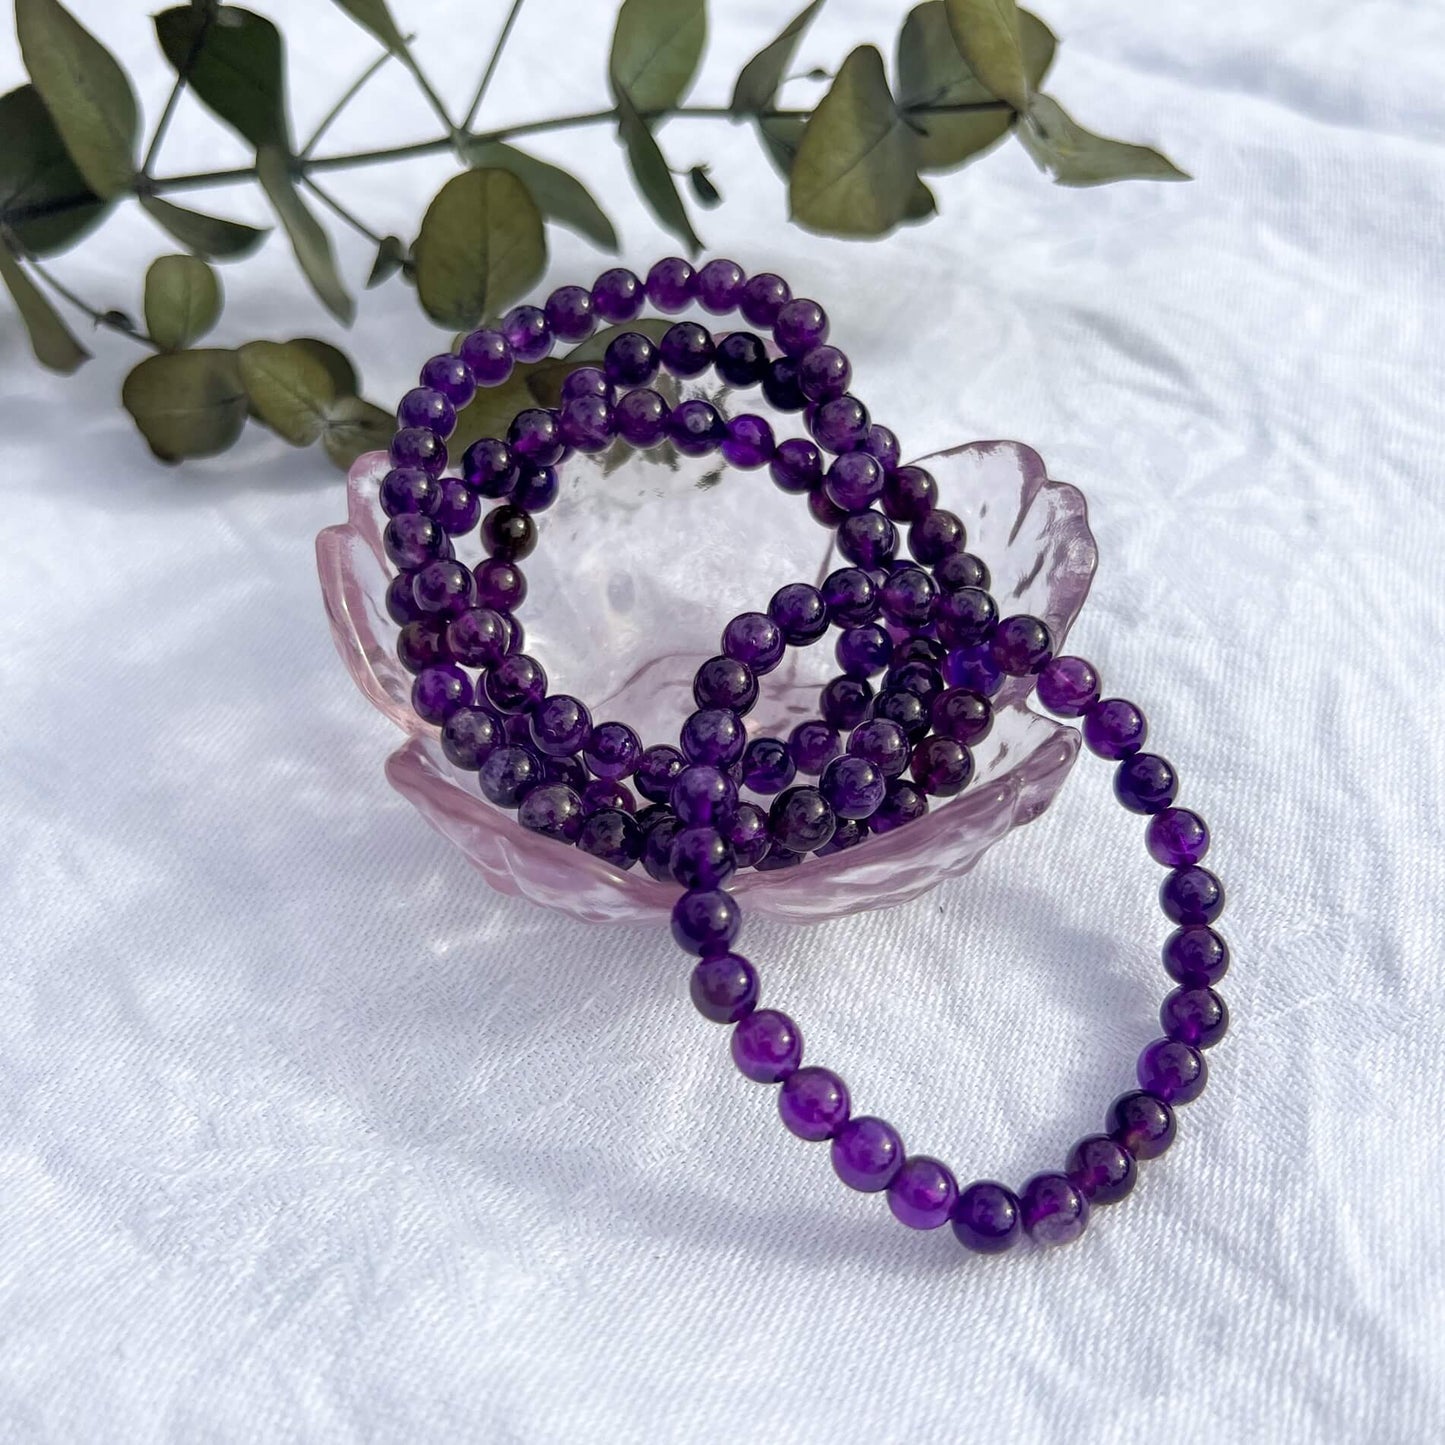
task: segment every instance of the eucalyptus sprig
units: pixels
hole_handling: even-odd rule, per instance
[[[870,239],[935,215],[937,200],[925,177],[956,170],[1014,132],[1037,164],[1059,184],[1082,187],[1125,178],[1186,179],[1160,152],[1091,135],[1040,89],[1057,43],[1048,26],[1010,0],[926,0],[909,11],[897,39],[893,82],[877,47],[857,46],[832,76],[815,69],[796,77],[797,50],[825,0],[813,0],[741,69],[728,106],[685,104],[708,37],[706,0],[622,0],[607,61],[611,106],[488,130],[476,121],[524,0],[513,0],[465,112],[452,109],[430,84],[385,0],[334,0],[378,42],[379,53],[301,145],[294,140],[287,103],[285,41],[270,19],[218,0],[193,0],[154,17],[156,38],[176,78],[143,152],[139,104],[123,67],[57,0],[15,0],[16,27],[30,83],[0,98],[0,272],[42,366],[71,373],[90,355],[62,317],[57,302],[150,351],[125,378],[121,401],[161,460],[212,455],[233,445],[250,417],[298,447],[319,443],[340,467],[388,440],[392,417],[360,397],[356,368],[337,347],[315,338],[252,341],[233,349],[198,346],[220,317],[224,290],[212,264],[242,261],[267,239],[268,230],[180,205],[172,196],[244,180],[258,184],[312,291],[343,326],[354,320],[355,302],[316,207],[367,238],[376,249],[366,286],[401,280],[435,323],[460,331],[497,316],[544,275],[549,225],[567,226],[606,252],[618,250],[614,225],[582,180],[513,144],[526,136],[599,124],[614,128],[643,202],[692,255],[702,248],[679,177],[702,208],[721,201],[716,167],[690,158],[679,167],[667,158],[657,132],[673,119],[749,124],[787,185],[791,220],[812,232]],[[80,242],[122,201],[133,200],[186,252],[154,261],[144,281],[142,319],[82,300],[44,263]],[[331,172],[450,152],[461,168],[429,202],[412,241],[378,232],[331,195],[322,179]],[[435,139],[383,149],[318,154],[331,125],[386,63],[407,69],[442,127]],[[155,170],[179,98],[186,89],[247,144],[255,159],[241,168],[165,176]],[[483,394],[459,419],[461,437],[485,435],[497,412],[556,392],[558,362],[520,369],[502,395]],[[813,107],[784,106],[779,99],[794,77],[831,82]],[[596,349],[588,342],[570,358],[577,365]]]

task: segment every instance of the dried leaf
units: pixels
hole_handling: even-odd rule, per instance
[[[697,201],[706,207],[711,208],[721,203],[722,196],[712,181],[705,166],[699,165],[691,167],[688,174],[689,185]]]
[[[390,235],[382,238],[370,273],[365,284],[370,289],[382,284],[403,267],[407,257],[407,249],[405,243],[398,237]]]
[[[0,222],[11,230],[27,254],[43,257],[65,249],[99,222],[112,203],[96,197],[72,159],[58,130],[34,86],[25,85],[0,98],[0,135],[5,138],[0,150]],[[19,212],[55,203],[77,201],[81,203],[52,215],[23,218]]]
[[[1052,98],[1042,94],[1035,97],[1025,123],[1020,129],[1020,139],[1037,164],[1062,186],[1087,187],[1124,179],[1187,180],[1191,178],[1160,153],[1149,147],[1112,140],[1094,134],[1079,126]]]
[[[147,270],[144,291],[144,310],[147,329],[152,339],[165,350],[174,351],[190,346],[213,327],[222,310],[222,294],[219,281],[214,272],[204,261],[188,254],[158,257]]]
[[[612,224],[585,186],[567,171],[505,143],[487,142],[472,145],[467,152],[468,163],[478,169],[497,168],[510,171],[525,184],[545,217],[564,225],[583,235],[605,250],[615,252],[618,248],[618,240]]]
[[[330,460],[340,469],[347,470],[363,453],[387,449],[395,427],[395,417],[378,407],[355,396],[341,396],[327,410],[323,446]]]
[[[259,228],[227,219],[215,217],[178,206],[157,196],[143,194],[139,197],[142,208],[177,241],[195,254],[210,260],[229,260],[240,259],[252,253],[269,233],[269,228]]]
[[[675,105],[687,90],[695,74],[706,38],[706,0],[624,0],[614,31],[608,69],[614,92],[625,93],[639,112],[660,111]]]
[[[701,248],[701,242],[694,231],[671,171],[653,135],[625,92],[619,91],[616,96],[619,119],[619,131],[634,178],[645,200],[661,224],[684,243],[690,255],[697,255]]]
[[[65,374],[74,373],[91,355],[71,333],[46,296],[36,287],[9,248],[0,243],[0,274],[15,303],[28,334],[35,357],[45,368]]]
[[[264,146],[258,151],[256,165],[258,178],[290,239],[297,261],[317,295],[333,316],[349,326],[354,316],[354,303],[339,277],[329,237],[307,208],[295,186],[289,157],[284,150],[271,146]]]
[[[301,337],[291,339],[287,345],[301,349],[318,361],[327,371],[331,378],[335,393],[338,398],[356,395],[359,389],[359,379],[354,366],[348,357],[335,346],[318,338]]]
[[[405,49],[405,42],[384,0],[334,0],[334,2],[358,23],[368,30],[385,48],[395,54],[401,54]]]
[[[1014,0],[945,0],[947,17],[957,49],[967,62],[971,71],[992,95],[1007,102],[1020,112],[1027,109],[1030,93],[1023,57],[1018,14]]]
[[[121,399],[158,459],[169,462],[216,454],[229,448],[241,433],[247,414],[247,400],[235,352],[226,350],[202,349],[149,356],[137,365],[124,380]]]
[[[799,14],[795,16],[777,37],[754,56],[739,74],[730,103],[731,112],[740,119],[771,108],[803,35],[825,0],[813,0]]]
[[[289,343],[254,341],[244,344],[237,353],[240,373],[252,413],[285,440],[296,446],[310,445],[326,429],[328,409],[336,399],[336,390],[330,370],[305,348]]]

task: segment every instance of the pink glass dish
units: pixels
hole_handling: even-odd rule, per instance
[[[721,627],[736,610],[765,608],[772,591],[787,581],[816,580],[841,562],[830,553],[819,560],[824,535],[799,498],[782,496],[762,472],[717,474],[694,462],[662,462],[648,454],[612,468],[597,458],[575,457],[564,466],[564,497],[542,518],[539,550],[523,564],[531,590],[520,612],[531,649],[546,666],[554,688],[583,697],[598,721],[615,717],[636,726],[645,743],[676,742],[697,664],[715,652]],[[591,922],[637,922],[665,916],[677,889],[534,834],[480,797],[474,776],[452,767],[440,749],[437,729],[421,721],[409,707],[410,678],[393,655],[396,630],[383,605],[390,569],[382,548],[378,484],[388,465],[384,453],[360,457],[348,477],[348,520],[317,535],[320,582],[335,645],[359,689],[406,737],[386,763],[387,778],[496,888]],[[977,775],[966,791],[904,829],[786,871],[741,873],[730,886],[747,911],[795,921],[821,920],[905,901],[972,867],[992,844],[1046,809],[1077,757],[1079,734],[1027,708],[1025,683],[1010,680],[996,697],[996,725],[975,751]],[[1050,625],[1058,651],[1084,600],[1097,562],[1083,496],[1075,487],[1049,479],[1039,455],[1019,443],[975,442],[919,459],[939,483],[940,504],[961,515],[971,547],[989,565],[1000,610],[1034,613]],[[831,637],[820,646],[790,652],[782,666],[763,680],[763,696],[748,720],[750,731],[779,735],[816,711],[817,687],[834,673]],[[667,617],[665,650],[650,642],[649,618]],[[461,561],[476,561],[475,534],[457,548]],[[673,560],[659,566],[658,546]]]

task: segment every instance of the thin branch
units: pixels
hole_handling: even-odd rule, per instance
[[[149,177],[163,139],[167,132],[182,93],[206,40],[213,18],[213,12],[206,12],[178,72],[167,101],[146,151],[141,170],[144,177]]]
[[[386,51],[376,58],[353,83],[321,121],[312,135],[301,150],[299,158],[303,162],[309,159],[321,138],[360,91],[386,64],[392,57],[392,52]]]
[[[477,114],[506,44],[523,4],[523,0],[514,0],[476,92],[462,122],[462,129],[469,132]]]
[[[311,176],[303,175],[300,183],[306,188],[341,220],[377,246],[381,245],[383,238],[342,205],[337,199],[326,191]]]
[[[73,307],[88,317],[95,326],[113,331],[129,338],[155,351],[160,351],[161,347],[147,334],[117,320],[112,314],[101,311],[87,303],[32,257],[26,259],[26,265],[54,292]]]

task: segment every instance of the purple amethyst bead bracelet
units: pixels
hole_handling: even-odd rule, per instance
[[[690,994],[703,1017],[730,1026],[733,1059],[745,1078],[778,1087],[781,1122],[800,1139],[829,1143],[834,1172],[852,1189],[886,1194],[892,1215],[913,1230],[951,1225],[959,1242],[976,1253],[1001,1253],[1026,1234],[1039,1244],[1067,1243],[1085,1232],[1092,1208],[1118,1202],[1134,1188],[1138,1162],[1161,1155],[1175,1138],[1175,1107],[1198,1098],[1208,1077],[1204,1053],[1226,1033],[1228,1011],[1214,988],[1228,968],[1229,948],[1213,927],[1225,903],[1221,882],[1202,865],[1211,837],[1200,815],[1175,803],[1179,779],[1168,760],[1145,749],[1149,724],[1134,702],[1101,696],[1099,672],[1083,658],[1056,655],[1048,625],[1031,615],[1002,616],[959,518],[938,506],[938,485],[923,468],[901,464],[898,440],[850,391],[852,364],[829,339],[827,313],[770,273],[748,277],[734,261],[666,258],[641,278],[623,267],[606,271],[591,288],[566,286],[464,337],[456,353],[431,358],[401,403],[382,494],[385,551],[397,570],[386,595],[400,661],[414,675],[412,702],[454,766],[476,773],[481,794],[534,832],[683,889],[671,911],[674,940],[696,959]],[[1080,721],[1086,747],[1114,765],[1114,794],[1127,810],[1146,816],[1145,848],[1167,871],[1158,894],[1173,931],[1163,946],[1163,966],[1178,986],[1160,1008],[1162,1035],[1140,1053],[1136,1089],[1114,1100],[1100,1132],[1078,1141],[1058,1172],[1037,1173],[1016,1192],[990,1179],[961,1186],[939,1159],[908,1152],[898,1131],[883,1119],[854,1113],[847,1083],[833,1071],[804,1061],[803,1033],[787,1014],[761,1006],[757,970],[735,950],[743,914],[727,886],[739,868],[784,869],[849,849],[908,824],[971,784],[974,747],[993,727],[993,698],[1007,678],[1025,679],[1049,712]],[[639,449],[669,443],[687,456],[718,452],[732,468],[766,470],[781,491],[801,494],[846,561],[819,586],[793,582],[722,628],[718,653],[699,666],[676,742],[647,745],[624,720],[595,720],[585,701],[553,690],[542,662],[528,654],[517,613],[528,592],[521,564],[538,543],[537,516],[556,500],[560,463],[621,441]],[[473,442],[450,477],[447,441],[472,395],[607,323],[626,326],[647,304],[662,312],[739,313],[750,329],[716,334],[691,319],[674,322],[656,343],[638,330],[613,335],[599,365],[577,365],[563,380],[558,406],[521,409],[502,435]],[[839,675],[820,689],[818,713],[781,738],[748,734],[747,717],[787,648],[816,645],[833,628]],[[669,401],[653,383],[662,371],[687,380],[711,369],[731,389],[760,388],[775,412],[798,413],[802,435],[780,438],[762,415],[723,416],[708,400]],[[477,530],[486,556],[470,567],[455,556],[455,542]]]

